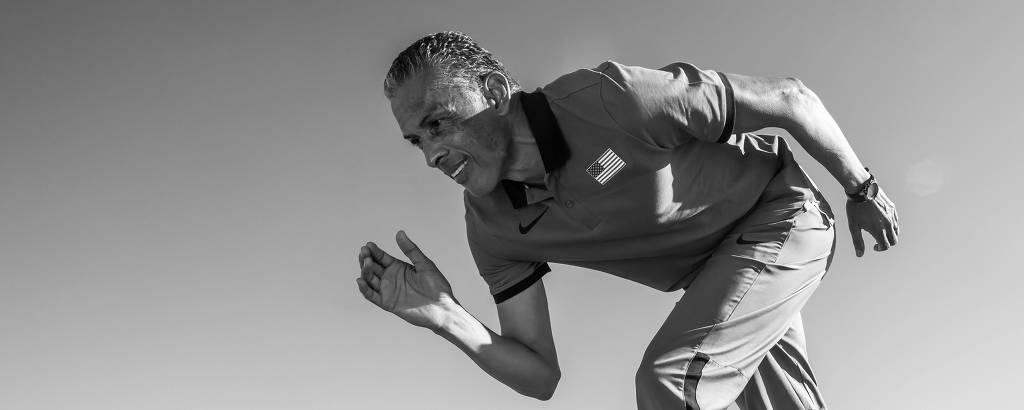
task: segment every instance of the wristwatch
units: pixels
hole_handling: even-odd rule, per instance
[[[874,175],[870,173],[869,169],[865,168],[866,171],[869,171],[869,176],[868,180],[861,184],[853,194],[846,193],[851,202],[867,202],[875,199],[879,191],[879,187]]]

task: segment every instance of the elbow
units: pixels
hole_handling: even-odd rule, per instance
[[[561,376],[560,372],[557,368],[554,372],[541,380],[528,392],[522,392],[523,394],[541,401],[546,401],[552,398],[556,389]]]
[[[788,103],[789,106],[796,107],[805,107],[821,103],[817,95],[800,80],[794,77],[788,77],[783,80],[783,85],[780,89],[781,99]]]
[[[807,126],[808,122],[813,120],[820,113],[823,106],[821,101],[815,93],[797,78],[789,77],[782,80],[777,90],[776,98],[781,104],[781,113],[780,117],[781,127],[793,133],[795,129]]]
[[[558,385],[558,378],[556,377],[553,381],[549,382],[540,392],[532,397],[543,402],[546,402],[552,398],[555,394],[555,389]]]

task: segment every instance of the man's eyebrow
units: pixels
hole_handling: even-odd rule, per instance
[[[429,113],[422,118],[419,127],[424,128],[429,119],[442,119],[454,116],[454,113],[447,108],[440,105],[436,105]]]
[[[433,113],[428,113],[422,117],[420,122],[419,123],[417,128],[422,129],[427,120]],[[419,136],[415,134],[405,134],[407,135],[403,135],[403,138],[407,140],[411,143],[413,143],[413,140],[419,138]]]

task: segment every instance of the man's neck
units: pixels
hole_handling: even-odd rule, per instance
[[[522,108],[521,93],[516,93],[511,97],[508,118],[512,134],[508,149],[504,178],[529,184],[543,186],[546,173],[536,140],[531,130],[526,116]]]

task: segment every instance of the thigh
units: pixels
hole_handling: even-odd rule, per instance
[[[743,333],[733,334],[726,331],[730,328],[741,327],[753,333],[762,333],[758,328],[767,326],[775,329],[775,340],[781,337],[788,327],[790,321],[813,291],[830,264],[835,235],[831,218],[812,202],[808,202],[802,211],[787,219],[750,226],[742,226],[728,235],[708,260],[670,313],[652,341],[653,348],[665,342],[669,346],[699,348],[720,343],[723,338],[743,338]]]
[[[812,202],[808,202],[800,212],[785,220],[743,227],[728,235],[706,263],[657,333],[644,355],[644,365],[654,368],[668,390],[675,389],[680,399],[697,402],[704,408],[724,408],[736,398],[762,359],[787,331],[792,321],[816,288],[828,266],[835,237],[831,219]]]

